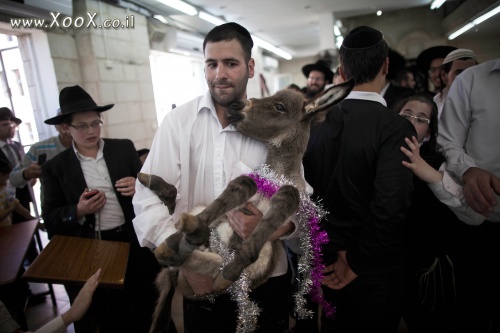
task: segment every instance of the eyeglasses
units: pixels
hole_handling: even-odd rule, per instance
[[[6,127],[13,128],[18,126],[14,123],[4,123],[0,125],[0,126],[6,128]]]
[[[89,125],[89,124],[84,123],[76,125],[69,124],[69,126],[73,127],[74,128],[81,133],[83,133],[88,132],[88,131],[90,127],[94,130],[97,130],[101,128],[103,124],[104,123],[100,120],[96,120]]]
[[[438,67],[430,67],[428,71],[429,74],[434,73],[440,70],[440,68]]]
[[[431,121],[429,119],[421,117],[414,116],[409,114],[401,113],[400,112],[400,116],[404,117],[405,118],[410,121],[413,119],[415,119],[418,124],[430,124]]]

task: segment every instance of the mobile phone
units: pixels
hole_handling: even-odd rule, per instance
[[[47,155],[44,153],[40,154],[38,157],[38,162],[37,160],[38,165],[41,165],[46,161]]]
[[[92,197],[98,193],[99,191],[96,189],[89,189],[88,191],[84,193],[84,197],[88,199]]]

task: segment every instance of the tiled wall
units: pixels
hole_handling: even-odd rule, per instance
[[[153,138],[157,127],[155,107],[149,60],[149,40],[145,17],[135,12],[112,6],[104,2],[98,2],[93,0],[75,1],[73,18],[79,15],[86,17],[86,12],[97,13],[96,24],[102,19],[111,18],[124,18],[134,14],[134,29],[104,29],[91,28],[87,29],[76,29],[69,31],[56,31],[48,32],[50,48],[55,69],[59,90],[66,86],[78,84],[82,86],[94,99],[100,105],[115,103],[112,109],[102,114],[104,122],[102,136],[113,138],[128,138],[133,141],[137,149],[150,147]]]

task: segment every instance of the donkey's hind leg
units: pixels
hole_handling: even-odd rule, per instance
[[[270,200],[270,204],[269,208],[261,221],[250,236],[245,240],[240,248],[236,252],[233,260],[225,266],[222,272],[222,279],[227,280],[224,282],[219,280],[216,284],[226,285],[237,280],[244,269],[258,259],[260,251],[266,241],[268,241],[273,232],[279,228],[286,220],[293,215],[298,208],[300,201],[300,195],[298,190],[294,186],[286,185],[280,188],[273,196]]]

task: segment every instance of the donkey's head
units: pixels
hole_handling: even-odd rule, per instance
[[[275,146],[279,147],[285,144],[306,145],[309,135],[310,126],[313,116],[319,112],[327,112],[331,107],[344,99],[352,89],[353,85],[353,81],[349,81],[332,87],[328,90],[319,98],[307,105],[302,94],[290,89],[285,89],[278,91],[275,95],[260,99],[253,98],[248,100],[242,100],[231,104],[228,116],[230,122],[242,133],[246,135],[265,142],[271,146]]]

